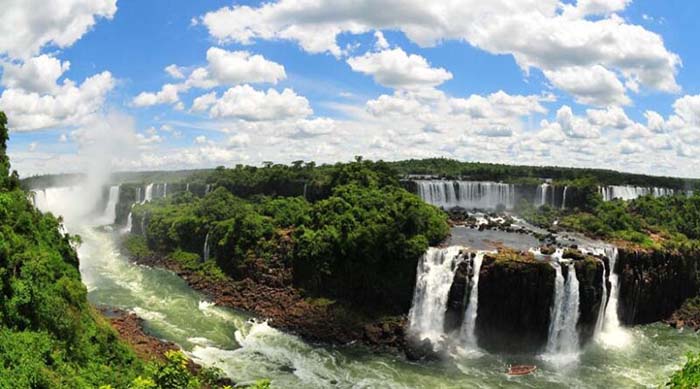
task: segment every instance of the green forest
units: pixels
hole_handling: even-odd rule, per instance
[[[311,167],[287,167],[218,169],[205,180],[215,183],[216,189],[201,198],[186,192],[138,206],[133,209],[134,224],[138,226],[145,219],[147,245],[150,250],[167,254],[178,252],[201,254],[208,233],[212,259],[220,270],[232,277],[240,277],[250,262],[257,259],[288,261],[292,268],[295,285],[313,294],[360,303],[375,302],[388,312],[395,313],[407,311],[414,283],[416,262],[429,246],[441,242],[448,234],[447,215],[401,187],[395,175],[385,164],[360,160],[316,171]],[[277,183],[288,183],[304,175],[314,177],[325,189],[317,193],[327,193],[326,197],[310,202],[303,197],[266,196],[254,195],[259,189]],[[287,242],[293,248],[285,255],[280,254],[282,242]],[[231,193],[242,193],[246,199]]]
[[[27,193],[20,188],[17,172],[10,173],[10,162],[6,153],[8,134],[6,116],[0,111],[0,388],[101,388],[162,389],[215,387],[221,372],[204,368],[196,377],[187,367],[186,358],[181,352],[168,353],[165,362],[142,361],[119,337],[102,314],[87,302],[87,288],[82,284],[78,267],[79,263],[75,247],[80,244],[80,237],[61,232],[62,218],[41,213],[32,206]],[[255,387],[266,388],[268,383],[262,381]]]
[[[417,165],[366,161],[358,157],[355,162],[321,166],[300,162],[288,166],[269,164],[262,168],[241,166],[197,172],[187,180],[214,188],[202,196],[186,192],[133,207],[134,227],[144,225],[143,237],[131,236],[125,243],[133,255],[167,255],[209,276],[237,280],[256,262],[281,263],[292,269],[293,284],[309,296],[367,305],[381,313],[398,314],[407,310],[415,280],[416,262],[430,245],[437,245],[449,235],[448,215],[405,189],[399,180],[407,169],[416,172]],[[168,352],[164,361],[143,361],[112,329],[107,319],[87,302],[87,291],[80,278],[76,248],[81,242],[80,237],[61,232],[62,218],[40,213],[33,207],[6,155],[7,132],[5,115],[0,113],[0,304],[0,388],[216,388],[221,372],[205,368],[194,374],[188,367],[187,357],[181,352]],[[700,196],[645,197],[629,202],[617,201],[603,202],[593,190],[582,208],[567,210],[521,206],[519,212],[537,224],[548,225],[558,219],[561,226],[606,239],[622,240],[648,247],[695,244],[700,237]],[[691,388],[700,384],[698,356],[689,355],[687,365],[668,379],[670,387]],[[203,261],[203,247],[206,240],[210,242],[209,261]],[[299,184],[308,196],[286,195],[296,193]],[[255,388],[269,388],[269,381],[260,381]],[[590,183],[592,178],[568,177]]]

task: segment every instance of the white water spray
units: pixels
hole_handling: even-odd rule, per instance
[[[416,287],[415,287],[412,307],[409,313],[409,330],[422,339],[427,338],[434,344],[442,339],[444,332],[444,322],[449,292],[458,264],[463,259],[460,252],[463,248],[456,246],[444,248],[429,248],[418,263]]]
[[[478,313],[478,291],[479,277],[481,266],[485,252],[481,251],[477,252],[472,262],[472,270],[473,274],[471,280],[470,296],[461,330],[462,336],[468,346],[475,347],[477,343],[476,341],[475,326]]]
[[[515,205],[515,185],[495,182],[463,181],[419,180],[415,182],[418,186],[418,194],[423,200],[429,203],[440,207],[447,208],[461,207],[468,209],[494,209],[501,205],[508,209],[512,209]]]
[[[562,263],[551,263],[556,271],[555,285],[553,306],[551,311],[548,341],[546,348],[547,358],[559,363],[567,364],[576,360],[579,352],[579,344],[578,333],[576,327],[579,317],[579,284],[573,263],[568,264],[566,280],[562,273]]]

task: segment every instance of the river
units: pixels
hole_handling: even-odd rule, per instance
[[[683,364],[685,352],[698,350],[698,335],[689,331],[679,331],[662,324],[657,324],[624,329],[628,342],[594,341],[582,349],[577,363],[562,367],[537,355],[521,356],[495,355],[479,352],[458,353],[447,360],[413,363],[395,355],[371,353],[356,345],[342,348],[309,344],[294,336],[277,330],[240,312],[214,306],[201,294],[188,287],[184,281],[171,272],[132,264],[117,249],[118,233],[95,228],[101,218],[77,221],[66,216],[66,230],[83,238],[79,251],[81,276],[89,291],[88,298],[94,305],[115,307],[134,312],[144,319],[146,330],[155,336],[177,343],[195,360],[205,365],[218,367],[237,382],[246,383],[262,378],[270,378],[274,388],[567,388],[617,388],[656,387],[664,383],[670,373]],[[540,366],[535,374],[523,377],[508,377],[503,373],[508,363],[531,363]]]

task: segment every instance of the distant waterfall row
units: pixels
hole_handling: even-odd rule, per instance
[[[651,195],[655,197],[668,196],[675,195],[676,191],[668,188],[648,187],[626,186],[609,186],[599,187],[599,192],[603,198],[604,201],[610,201],[614,199],[628,200],[632,200],[642,196]]]
[[[417,193],[423,200],[433,205],[447,209],[459,207],[466,209],[495,209],[502,207],[507,210],[512,210],[518,202],[524,200],[538,207],[546,205],[563,209],[571,206],[571,193],[575,188],[556,186],[549,183],[543,183],[535,187],[531,185],[509,184],[483,181],[437,180],[414,180]],[[668,188],[625,186],[602,186],[597,189],[605,202],[615,199],[630,200],[647,195],[652,195],[656,197],[675,195],[678,191]]]
[[[507,184],[491,182],[462,181],[422,180],[417,182],[419,195],[427,202],[434,205],[448,209],[449,208],[460,207],[470,209],[474,208],[485,209],[494,209],[499,206],[503,206],[507,209],[513,209],[515,205],[515,186],[511,184]]]
[[[481,251],[470,253],[466,248],[455,246],[443,248],[429,248],[418,263],[416,281],[412,305],[409,314],[409,331],[420,340],[428,339],[435,350],[444,349],[446,345],[459,346],[466,349],[476,349],[478,345],[477,335],[475,330],[479,319],[479,283],[485,252]],[[573,260],[562,259],[563,250],[559,249],[552,255],[545,256],[537,252],[537,261],[549,262],[555,273],[555,278],[549,315],[549,325],[546,345],[541,349],[549,358],[569,360],[571,357],[576,358],[580,349],[580,335],[578,327],[580,312],[580,286]],[[607,257],[609,265],[607,273],[604,267],[602,280],[604,292],[600,300],[600,307],[594,336],[597,338],[618,330],[620,326],[617,311],[618,280],[614,271],[617,258],[617,248],[606,247],[583,250],[591,254]],[[448,321],[449,311],[454,308],[453,298],[456,287],[462,290],[457,299],[466,305],[461,306],[461,323],[451,327]],[[465,268],[469,270],[461,276],[467,279],[466,283],[458,281]],[[611,285],[610,291],[606,286],[606,277]],[[512,290],[516,294],[522,291]],[[483,327],[490,323],[482,323]]]

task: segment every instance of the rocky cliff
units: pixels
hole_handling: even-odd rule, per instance
[[[627,325],[644,324],[659,321],[667,318],[689,298],[698,295],[700,291],[700,253],[696,250],[658,250],[620,249],[617,265],[617,271],[620,275],[619,315],[622,323]]]

